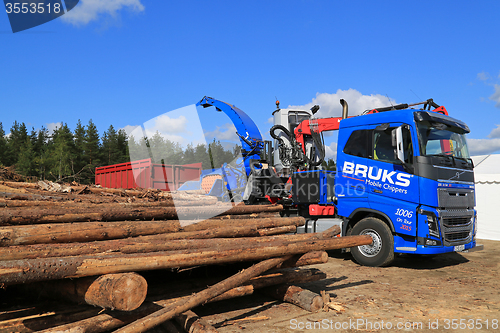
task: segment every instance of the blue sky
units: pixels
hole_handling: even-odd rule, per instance
[[[473,154],[500,153],[500,45],[495,37],[500,28],[500,1],[280,1],[246,1],[82,0],[69,14],[33,29],[13,34],[6,14],[0,14],[0,104],[1,120],[7,133],[14,121],[24,122],[31,128],[50,127],[59,122],[66,122],[73,130],[79,118],[85,125],[91,118],[102,134],[111,124],[116,128],[130,128],[144,123],[167,112],[194,104],[206,95],[234,104],[247,113],[267,136],[276,97],[281,101],[281,106],[308,106],[320,102],[320,116],[337,116],[340,112],[339,98],[347,99],[354,114],[367,108],[397,103],[410,103],[429,98],[446,107],[451,115],[466,122],[471,128],[469,140]],[[206,129],[219,138],[230,137],[230,120],[208,108],[215,116],[208,116]],[[336,144],[328,142],[333,150]]]

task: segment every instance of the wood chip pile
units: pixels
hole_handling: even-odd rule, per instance
[[[252,206],[224,204],[196,192],[164,192],[156,190],[120,190],[70,184],[63,186],[48,182],[24,183],[3,181],[0,185],[0,332],[143,332],[161,327],[165,330],[212,332],[216,330],[191,311],[201,304],[252,294],[257,288],[277,299],[295,304],[309,311],[319,311],[325,304],[324,297],[294,285],[326,278],[325,274],[317,270],[297,267],[326,262],[329,256],[324,251],[372,243],[369,236],[334,237],[341,231],[337,227],[320,234],[293,234],[305,221],[300,217],[279,217],[280,205],[258,205]]]

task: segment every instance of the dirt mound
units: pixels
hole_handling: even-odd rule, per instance
[[[20,182],[25,181],[25,177],[15,172],[14,168],[12,167],[0,167],[0,180],[3,181],[11,181]]]

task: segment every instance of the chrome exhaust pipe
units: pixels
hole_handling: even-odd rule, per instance
[[[344,99],[340,99],[340,104],[341,104],[343,108],[342,115],[342,119],[344,119],[348,118],[348,104]]]

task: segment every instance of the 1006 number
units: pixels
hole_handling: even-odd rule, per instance
[[[412,218],[413,214],[413,212],[412,211],[398,208],[395,215],[398,216],[409,218]]]

